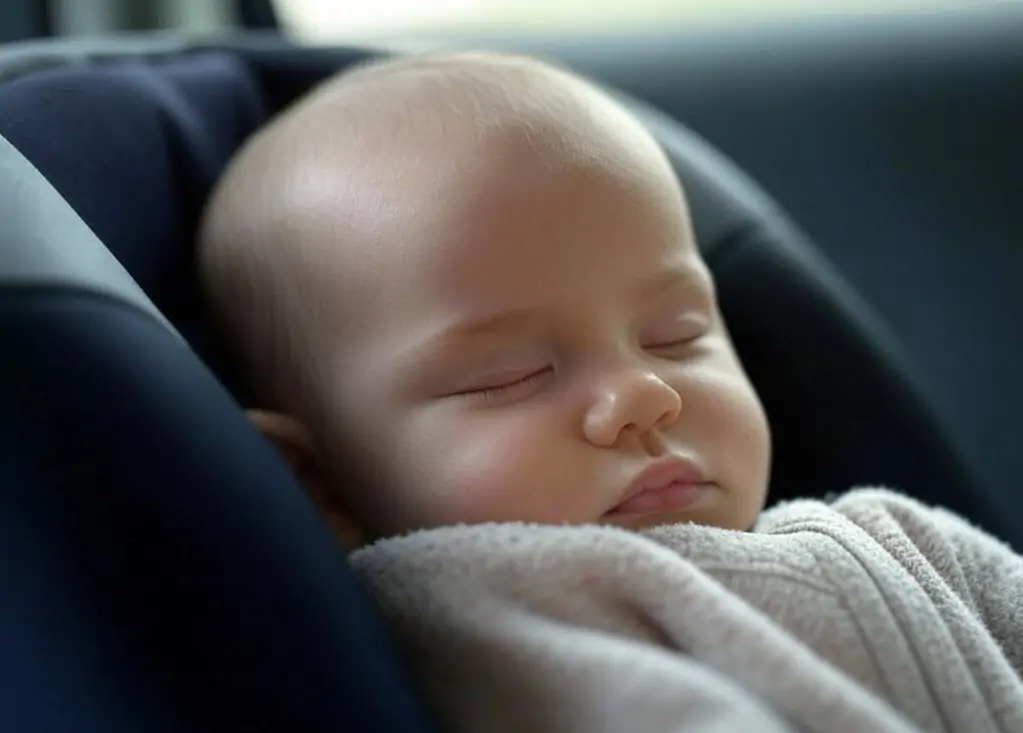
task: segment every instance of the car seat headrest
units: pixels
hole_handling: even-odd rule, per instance
[[[154,58],[129,56],[124,62],[96,67],[89,63],[58,65],[8,79],[0,96],[0,131],[41,171],[165,315],[203,358],[224,375],[229,386],[241,383],[230,377],[230,362],[204,324],[202,302],[195,282],[191,240],[206,196],[223,166],[242,140],[267,118],[267,111],[254,79],[240,59],[225,53],[182,54],[172,51]],[[18,69],[34,68],[23,53],[16,56]],[[52,64],[60,55],[50,52],[46,57]]]
[[[359,49],[297,48],[279,39],[243,36],[192,48],[160,46],[152,55],[106,48],[95,58],[79,52],[79,62],[25,73],[0,84],[0,133],[31,161],[131,275],[156,306],[243,403],[251,401],[209,327],[195,275],[193,251],[198,216],[216,178],[240,143],[277,111],[332,72],[381,52]],[[886,329],[761,189],[685,126],[622,94],[660,140],[686,187],[698,240],[717,281],[723,311],[742,360],[767,409],[776,447],[771,490],[774,499],[840,490],[857,483],[884,483],[912,491],[935,491],[956,509],[971,505],[977,484],[933,415]],[[32,68],[21,53],[18,69]]]
[[[81,291],[122,301],[152,317],[180,338],[176,330],[133,279],[124,267],[37,169],[5,139],[0,138],[0,220],[5,224],[0,230],[0,251],[4,254],[0,270],[0,288],[53,288]]]

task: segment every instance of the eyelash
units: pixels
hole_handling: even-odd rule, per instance
[[[469,390],[456,394],[460,397],[477,400],[485,403],[495,401],[509,391],[527,387],[550,375],[553,371],[553,367],[547,367],[505,384]],[[681,348],[692,344],[700,339],[705,334],[701,332],[692,336],[670,342],[647,344],[642,348],[653,351],[662,351]]]
[[[461,393],[461,396],[486,402],[497,399],[508,391],[528,386],[546,377],[553,372],[553,368],[547,367],[512,382],[506,384],[489,387],[470,390]]]
[[[660,351],[674,349],[688,346],[699,340],[704,335],[702,332],[695,335],[669,342],[648,344],[644,345],[642,348],[653,351]]]

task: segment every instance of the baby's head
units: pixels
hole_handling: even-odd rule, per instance
[[[535,60],[492,54],[453,54],[385,62],[332,79],[271,123],[243,148],[221,180],[206,213],[199,258],[212,305],[267,409],[250,412],[253,421],[281,450],[321,508],[349,542],[442,525],[496,521],[643,526],[680,520],[747,530],[764,504],[770,459],[770,437],[763,410],[734,352],[716,302],[712,279],[697,250],[682,191],[666,157],[640,123],[596,86]],[[353,444],[371,460],[377,479],[365,488],[347,485],[340,447]]]

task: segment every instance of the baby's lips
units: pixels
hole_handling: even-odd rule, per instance
[[[689,483],[673,482],[662,488],[642,491],[618,505],[612,512],[616,514],[629,514],[659,511],[684,509],[693,504],[708,485],[701,483]]]

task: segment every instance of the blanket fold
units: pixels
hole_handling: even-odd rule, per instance
[[[1018,673],[1023,656],[1023,558],[955,516],[881,489],[858,489],[833,502],[797,501],[766,511],[751,534],[691,525],[672,525],[637,533],[601,526],[565,527],[507,524],[448,527],[385,540],[353,553],[350,560],[379,603],[426,692],[449,730],[477,733],[704,733],[809,731],[881,733],[1023,731],[1023,686]]]

